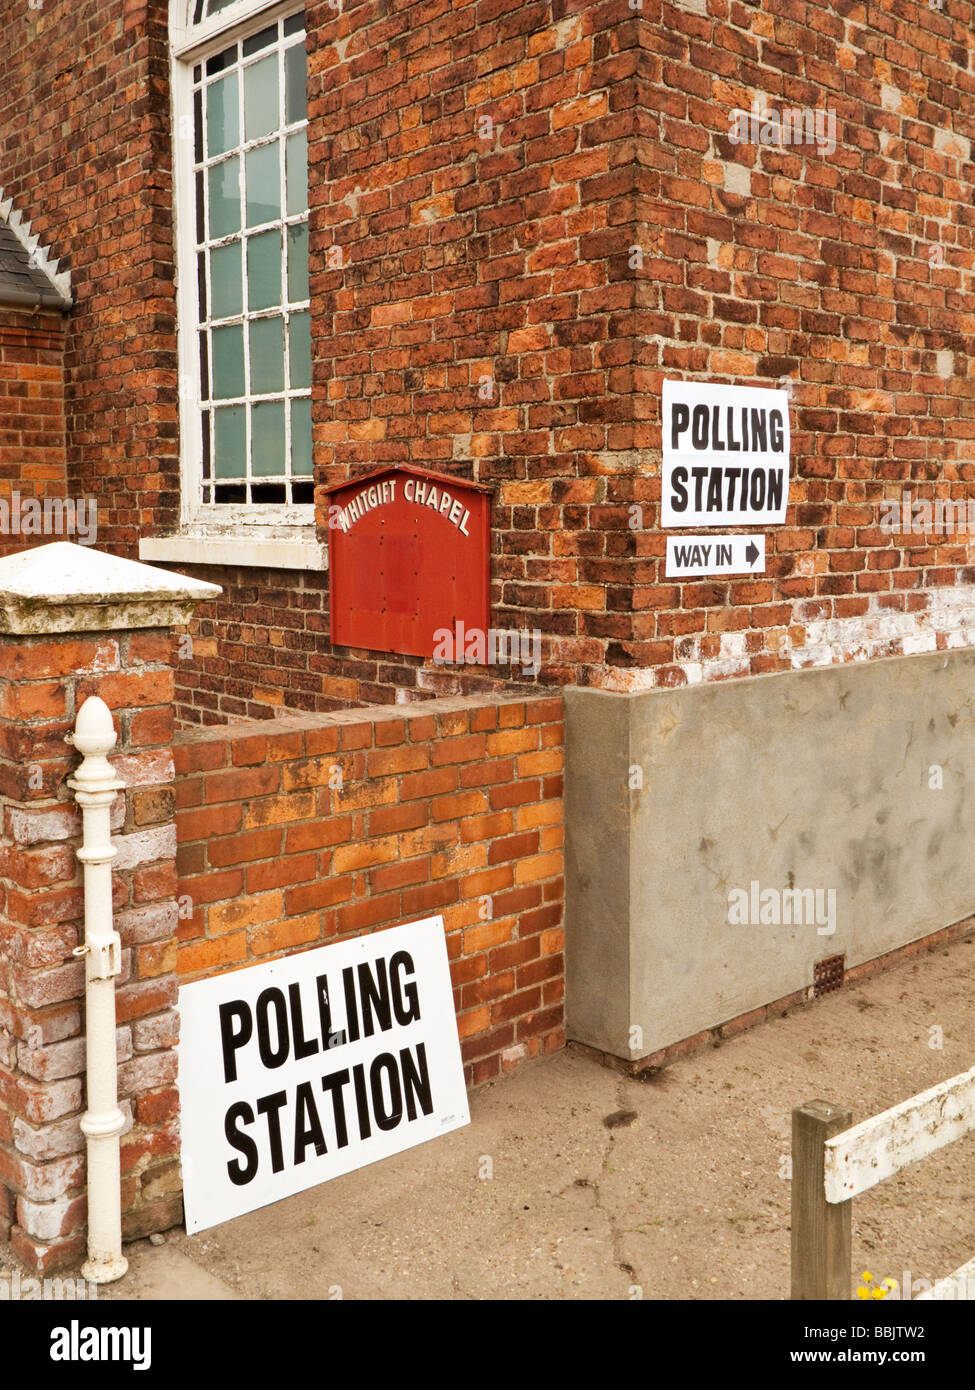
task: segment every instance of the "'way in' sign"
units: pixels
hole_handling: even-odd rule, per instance
[[[667,538],[665,576],[669,577],[696,576],[742,573],[765,573],[765,536],[731,535],[709,536],[672,536]]]

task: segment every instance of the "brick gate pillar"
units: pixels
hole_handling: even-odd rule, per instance
[[[8,1235],[17,1256],[39,1273],[66,1269],[81,1262],[86,1246],[85,1148],[79,1122],[85,1106],[84,963],[71,953],[83,939],[83,888],[77,854],[82,820],[66,782],[81,761],[66,737],[85,698],[98,694],[113,712],[118,742],[110,758],[125,790],[119,793],[112,813],[114,922],[123,942],[122,972],[117,982],[119,1096],[128,1127],[121,1140],[123,1233],[129,1239],[174,1225],[181,1217],[176,1078],[176,839],[172,758],[175,627],[186,623],[197,603],[221,593],[218,587],[72,544],[56,542],[0,559],[0,1154],[0,1237]]]

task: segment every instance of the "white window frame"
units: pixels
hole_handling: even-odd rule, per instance
[[[170,64],[176,266],[177,332],[179,361],[180,525],[175,535],[141,539],[139,557],[188,563],[239,564],[292,568],[326,569],[326,555],[316,536],[314,505],[221,504],[219,509],[202,504],[198,323],[196,275],[196,223],[193,140],[193,67],[231,42],[241,41],[274,21],[303,11],[303,0],[236,0],[219,13],[195,25],[192,21],[196,0],[170,0]]]

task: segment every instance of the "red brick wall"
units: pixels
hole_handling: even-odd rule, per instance
[[[85,1157],[81,1129],[85,1059],[82,1018],[86,965],[70,954],[83,935],[83,886],[76,856],[81,818],[65,782],[80,760],[64,740],[85,697],[96,693],[112,708],[119,740],[112,763],[126,787],[113,808],[112,825],[119,857],[113,875],[115,926],[123,941],[122,972],[116,988],[120,1104],[132,1121],[121,1141],[123,1228],[128,1239],[172,1225],[181,1218],[176,1079],[176,902],[171,641],[168,633],[4,637],[0,643],[0,1191],[0,1237],[9,1232],[15,1249],[33,1268],[56,1269],[75,1265],[85,1246]]]
[[[543,678],[628,688],[907,650],[925,627],[945,646],[971,624],[925,614],[946,586],[965,585],[971,610],[975,596],[965,543],[893,536],[878,527],[883,496],[965,496],[972,490],[975,423],[973,184],[975,10],[970,0],[938,9],[925,4],[845,17],[828,4],[715,5],[704,16],[670,3],[522,5],[518,0],[487,0],[448,9],[417,4],[389,16],[366,4],[332,15],[324,2],[310,7],[320,24],[312,59],[312,229],[318,252],[341,251],[343,270],[322,266],[312,285],[323,322],[316,413],[330,479],[366,465],[413,457],[498,484],[494,600],[506,623],[524,622],[551,635]],[[664,578],[665,536],[658,530],[661,384],[665,375],[793,387],[793,498],[784,528],[772,528],[766,577],[676,584]],[[839,124],[836,153],[732,145],[729,114],[763,92],[772,104],[832,108]],[[493,404],[478,401],[476,382],[486,372],[497,381]],[[745,194],[728,171],[736,163],[751,183]],[[493,118],[493,139],[478,139],[480,117]]]
[[[10,501],[13,494],[36,498],[66,496],[66,469],[63,366],[64,320],[60,314],[23,312],[0,306],[0,496]],[[0,527],[0,556],[22,548],[27,544],[39,542],[36,538],[7,533]]]
[[[519,672],[512,682],[505,671],[490,673],[467,668],[426,668],[420,658],[330,646],[327,578],[320,572],[293,573],[288,571],[179,565],[179,572],[222,585],[224,592],[214,603],[201,606],[191,625],[192,643],[178,663],[178,719],[186,724],[222,724],[239,717],[271,719],[285,710],[325,712],[363,703],[393,704],[400,692],[409,691],[411,699],[431,699],[440,694],[503,690],[507,686],[531,683]]]
[[[135,557],[138,538],[148,523],[171,524],[177,515],[177,462],[175,320],[165,2],[125,6],[114,0],[45,0],[43,7],[14,6],[5,14],[0,50],[5,92],[0,127],[5,192],[31,221],[33,230],[71,272],[78,302],[68,319],[66,343],[66,416],[71,489],[96,496],[106,543]]]
[[[770,9],[712,0],[709,14],[648,0],[636,11],[621,1],[420,0],[391,11],[374,0],[341,6],[308,3],[316,450],[320,481],[407,458],[494,484],[492,622],[544,632],[542,680],[629,688],[914,649],[911,642],[958,643],[975,620],[975,572],[959,539],[888,535],[877,526],[882,496],[966,496],[973,480],[973,177],[973,0],[840,13],[824,0],[778,0]],[[0,37],[5,99],[0,123],[5,185],[48,245],[70,262],[78,299],[67,341],[66,418],[71,489],[97,495],[106,544],[134,555],[139,535],[175,521],[178,485],[171,167],[164,3],[47,0],[42,9],[14,8]],[[664,375],[763,384],[793,380],[793,495],[785,527],[770,530],[767,576],[675,585],[663,575],[664,536],[658,531],[660,387]],[[285,704],[322,711],[350,698],[385,701],[498,685],[509,675],[424,669],[421,662],[328,648],[322,576],[221,571],[226,596],[184,686],[184,714],[198,721],[244,712],[266,717]],[[729,114],[761,91],[770,101],[834,109],[840,138],[835,153],[730,145]],[[276,589],[274,622],[249,616],[255,584]],[[971,611],[964,620],[943,612],[951,588]],[[286,645],[273,653],[261,634],[273,627]]]
[[[635,187],[634,143],[639,22],[624,2],[532,4],[503,0],[451,5],[416,3],[392,12],[371,2],[337,12],[316,0],[307,9],[311,37],[309,117],[313,311],[318,325],[314,405],[321,460],[330,483],[366,466],[411,460],[494,485],[492,616],[493,625],[538,627],[551,639],[543,649],[546,682],[572,679],[632,634],[633,538],[612,510],[633,496],[632,469],[606,452],[632,448],[632,325],[620,318],[634,303],[634,284],[624,271]],[[341,254],[343,269],[331,269],[328,253]]]
[[[879,529],[882,497],[973,497],[975,418],[975,248],[971,212],[975,187],[975,5],[922,3],[875,8],[786,1],[759,8],[710,3],[708,17],[646,4],[640,24],[638,183],[631,234],[645,254],[636,284],[633,442],[652,475],[659,459],[659,388],[664,375],[771,385],[792,382],[792,479],[786,525],[769,529],[766,576],[676,584],[664,578],[664,535],[649,528],[635,533],[633,640],[618,656],[621,665],[657,665],[651,677],[633,671],[633,685],[744,674],[967,643],[975,594],[966,538],[897,535]],[[836,116],[836,152],[731,143],[730,111],[749,108],[759,92],[771,107],[823,107]],[[643,528],[656,527],[660,484],[650,476],[635,480],[634,498],[644,506]],[[627,689],[626,672],[599,681]]]
[[[176,746],[180,892],[178,971],[182,979],[194,979],[357,934],[439,913],[444,917],[467,1080],[480,1083],[522,1059],[563,1045],[562,725],[559,699],[529,699],[438,701],[409,709],[282,717],[257,730],[253,726],[185,731]]]
[[[224,567],[179,565],[178,571],[221,585],[223,593],[215,602],[200,606],[190,626],[192,646],[185,646],[177,667],[177,719],[186,724],[224,724],[230,719],[243,717],[271,719],[283,709],[321,711],[344,707],[355,698],[357,687],[338,682],[326,684],[322,677],[327,659],[328,610],[326,586],[321,572],[301,574],[278,570],[240,570]]]

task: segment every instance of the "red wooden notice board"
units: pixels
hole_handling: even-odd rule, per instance
[[[409,465],[384,468],[325,490],[329,499],[330,633],[332,644],[431,657],[446,628],[453,635],[459,620],[466,630],[489,628],[489,566],[490,488]]]

